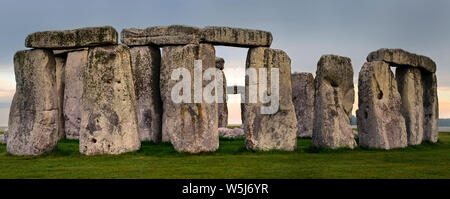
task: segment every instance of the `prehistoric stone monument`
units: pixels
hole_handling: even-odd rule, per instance
[[[436,65],[430,58],[420,55],[413,54],[400,49],[380,49],[369,54],[366,62],[360,72],[359,77],[359,108],[357,112],[359,137],[361,146],[368,148],[380,148],[385,149],[402,148],[408,145],[416,145],[424,141],[436,142],[438,138],[438,107],[436,71]],[[395,77],[389,66],[397,67]]]
[[[225,75],[223,75],[223,82],[222,80],[223,86],[223,98],[222,96],[223,101],[221,104],[219,101],[218,106],[218,127],[227,127],[228,123],[228,117],[227,98],[227,85]],[[218,57],[217,56],[215,60],[216,62],[216,68],[222,71],[223,72],[225,62],[223,58]]]
[[[314,82],[314,76],[310,73],[294,73],[291,75],[292,85],[292,96],[298,123],[298,137],[312,137],[313,130],[314,114],[314,97],[315,93]]]
[[[249,103],[249,87],[254,84],[258,90],[262,86],[272,87],[272,82],[267,82],[267,86],[263,84],[260,78],[255,81],[246,76],[246,102],[241,110],[243,118],[244,128],[246,135],[246,148],[254,150],[270,150],[274,149],[292,151],[297,148],[297,135],[298,129],[296,116],[292,99],[291,76],[291,61],[287,54],[281,50],[277,50],[264,47],[259,47],[255,48],[251,48],[248,53],[246,67],[258,69],[263,68],[267,68],[267,77],[271,77],[271,68],[279,69],[279,109],[273,114],[261,114],[261,106],[268,106],[260,100],[255,103]],[[268,94],[270,95],[271,90],[268,90]]]
[[[353,70],[350,58],[333,55],[323,55],[320,59],[317,65],[317,69],[315,81],[314,124],[312,138],[312,142],[313,146],[320,147],[332,148],[332,149],[344,147],[354,148],[356,144],[350,123],[354,99]]]
[[[132,79],[130,53],[128,48],[117,44],[118,36],[117,32],[114,28],[106,26],[63,31],[52,31],[38,32],[31,34],[26,38],[25,46],[35,49],[16,52],[15,56],[16,88],[15,96],[11,107],[7,145],[7,152],[16,155],[38,155],[53,150],[56,146],[60,138],[80,139],[80,152],[88,155],[99,154],[116,154],[140,149],[140,145],[136,122],[134,85]]]
[[[319,61],[315,80],[311,74],[301,73],[291,75],[291,60],[284,51],[269,48],[272,42],[272,34],[265,31],[213,26],[202,28],[178,25],[150,27],[145,29],[124,29],[121,34],[122,44],[118,44],[118,32],[110,26],[84,28],[73,30],[36,32],[26,37],[25,46],[33,49],[16,52],[14,59],[14,67],[16,78],[16,90],[10,111],[8,132],[0,137],[7,143],[7,151],[14,155],[37,155],[54,150],[60,138],[79,139],[79,152],[86,155],[117,154],[139,150],[141,141],[171,142],[176,151],[194,153],[218,150],[219,136],[230,137],[245,136],[246,147],[251,150],[281,150],[292,151],[297,148],[297,137],[312,137],[313,146],[333,148],[356,146],[350,120],[354,100],[353,69],[349,58],[332,55],[323,55]],[[432,59],[397,49],[381,49],[370,54],[359,74],[359,108],[357,112],[360,143],[362,147],[390,149],[419,144],[423,141],[437,142],[438,136],[438,110],[436,66]],[[220,45],[249,48],[246,65],[247,70],[245,87],[227,87],[223,73],[224,59],[216,57],[214,45]],[[226,129],[228,113],[226,101],[226,94],[241,94],[242,128]],[[397,66],[396,78],[390,70],[390,66]],[[214,96],[212,101],[205,101],[204,96]],[[182,96],[181,101],[173,98],[177,95]],[[275,101],[267,100],[274,96],[279,98]],[[213,70],[209,76],[204,72]]]

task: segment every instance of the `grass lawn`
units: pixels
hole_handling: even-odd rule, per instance
[[[62,140],[54,152],[35,157],[20,157],[12,156],[6,153],[6,145],[0,144],[0,178],[141,178],[403,178],[450,178],[450,133],[440,133],[440,140],[437,144],[425,143],[419,146],[412,146],[402,149],[389,151],[360,149],[318,150],[311,147],[311,139],[298,139],[299,150],[295,152],[282,152],[278,151],[264,152],[252,152],[245,149],[243,139],[221,139],[218,152],[195,155],[177,153],[170,144],[161,144],[143,143],[141,151],[121,155],[85,156],[78,153],[78,141]]]

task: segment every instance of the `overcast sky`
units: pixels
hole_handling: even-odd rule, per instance
[[[112,25],[118,30],[131,27],[144,28],[149,26],[179,24],[191,25],[200,27],[210,25],[241,27],[266,30],[272,32],[274,39],[271,47],[286,51],[292,60],[292,71],[315,73],[316,64],[322,54],[335,54],[351,58],[355,74],[354,82],[357,83],[357,75],[369,52],[382,48],[402,48],[408,51],[429,56],[437,63],[440,111],[440,117],[450,117],[450,1],[444,0],[427,1],[423,0],[364,0],[264,1],[260,0],[246,1],[241,0],[213,1],[139,1],[73,0],[69,1],[55,0],[26,1],[14,0],[1,0],[0,8],[0,126],[6,125],[8,109],[15,87],[12,59],[15,52],[24,48],[24,39],[30,33],[37,31],[71,29],[89,26]],[[216,47],[217,55],[226,58],[227,78],[234,83],[242,83],[242,75],[230,72],[235,68],[243,68],[245,63],[246,49],[238,48]]]

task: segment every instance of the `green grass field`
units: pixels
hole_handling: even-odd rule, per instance
[[[35,157],[18,157],[7,154],[5,145],[0,145],[0,178],[141,178],[296,178],[434,178],[450,178],[450,133],[440,133],[440,141],[435,144],[428,143],[391,151],[357,149],[320,150],[311,147],[311,139],[298,139],[299,150],[295,152],[282,152],[278,151],[264,152],[252,152],[245,149],[243,139],[220,139],[220,149],[216,152],[196,155],[177,153],[170,144],[161,144],[143,143],[141,151],[121,155],[85,156],[78,153],[78,142],[65,140],[61,141],[57,149],[50,153]]]

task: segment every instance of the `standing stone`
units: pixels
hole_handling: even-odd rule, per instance
[[[417,145],[421,144],[423,137],[424,114],[423,107],[423,92],[421,72],[419,68],[405,67],[397,67],[395,75],[397,80],[398,90],[402,100],[401,107],[401,111],[404,117],[406,126],[408,145]]]
[[[103,27],[90,27],[71,30],[55,31],[50,31],[36,32],[28,35],[25,42],[25,46],[31,48],[38,48],[61,49],[89,47],[103,45],[117,44],[118,40],[118,33],[113,27],[109,26],[105,26]]]
[[[314,82],[314,76],[310,73],[295,73],[291,75],[293,101],[297,118],[298,124],[298,137],[312,137],[314,116],[314,97],[315,93]]]
[[[59,131],[58,133],[59,135],[60,140],[61,139],[65,138],[64,125],[64,116],[63,112],[64,96],[64,85],[65,71],[64,73],[65,67],[66,57],[64,56],[55,56],[56,70],[55,76],[56,76],[57,97],[58,99],[58,115],[59,123],[58,121],[59,127],[58,126]]]
[[[14,57],[14,65],[16,81],[16,92],[13,99],[10,110],[7,141],[7,152],[14,155],[38,155],[53,150],[57,145],[59,139],[58,130],[59,124],[57,88],[56,85],[56,66],[55,59],[51,51],[43,50],[27,50],[17,52]]]
[[[422,75],[423,92],[424,114],[424,124],[423,126],[424,132],[423,141],[435,142],[439,141],[438,140],[438,133],[439,127],[438,123],[439,119],[439,108],[437,92],[437,81],[435,73],[423,72]]]
[[[297,135],[298,129],[294,106],[292,100],[291,75],[291,61],[288,55],[284,51],[262,47],[258,47],[249,49],[246,64],[246,68],[254,68],[258,71],[263,68],[267,69],[267,92],[269,96],[272,92],[271,68],[279,68],[279,108],[274,114],[261,114],[261,107],[268,107],[271,103],[262,103],[261,98],[258,98],[257,103],[250,103],[249,98],[250,86],[255,84],[258,89],[263,85],[260,78],[255,83],[246,75],[246,98],[245,102],[242,106],[244,129],[246,135],[245,139],[247,149],[254,150],[281,150],[292,151],[297,148]]]
[[[79,139],[80,132],[81,114],[82,101],[83,91],[83,75],[88,63],[88,50],[83,50],[79,51],[69,52],[67,56],[65,68],[65,78],[64,101],[63,109],[65,125],[64,123],[65,132],[66,139]]]
[[[6,144],[6,141],[5,134],[0,134],[0,144]]]
[[[223,73],[223,103],[218,103],[218,127],[224,127],[226,128],[228,124],[228,117],[227,98],[227,86],[225,74]],[[224,59],[219,57],[216,57],[215,61],[216,63],[216,68],[222,71],[223,72],[224,66]]]
[[[134,84],[136,97],[136,109],[138,125],[138,129],[141,141],[149,140],[158,143],[161,141],[162,113],[162,105],[159,86],[161,54],[159,48],[147,46],[140,46],[130,48]]]
[[[350,123],[354,98],[353,70],[350,58],[333,55],[324,55],[319,59],[315,82],[315,90],[314,123],[312,139],[313,146],[320,147],[330,148],[334,149],[344,147],[354,148],[356,144]]]
[[[105,154],[118,154],[131,151],[135,151],[140,149],[140,144],[135,108],[135,94],[130,59],[130,53],[128,48],[122,45],[111,45],[113,46],[97,47],[89,49],[88,58],[88,63],[83,74],[83,90],[81,111],[80,140],[80,153],[88,155]]]
[[[397,88],[397,83],[388,63],[380,61],[366,62],[363,66],[359,74],[358,93],[358,97],[359,101],[357,115],[357,120],[359,139],[359,143],[361,147],[369,148],[386,149],[402,148],[407,146],[407,137],[405,120],[401,112],[401,107],[402,101]]]
[[[208,103],[202,100],[202,103],[194,103],[194,60],[202,60],[202,72],[209,68],[215,68],[215,50],[213,46],[209,44],[201,44],[197,45],[191,44],[183,46],[171,46],[163,47],[161,66],[161,74],[160,79],[161,95],[163,103],[163,140],[165,134],[169,139],[176,151],[183,152],[196,153],[206,151],[214,151],[218,149],[219,143],[218,126],[217,103]],[[175,103],[171,97],[171,90],[178,81],[170,79],[172,72],[178,68],[183,68],[188,70],[191,75],[191,103]],[[203,88],[211,82],[203,80]]]

